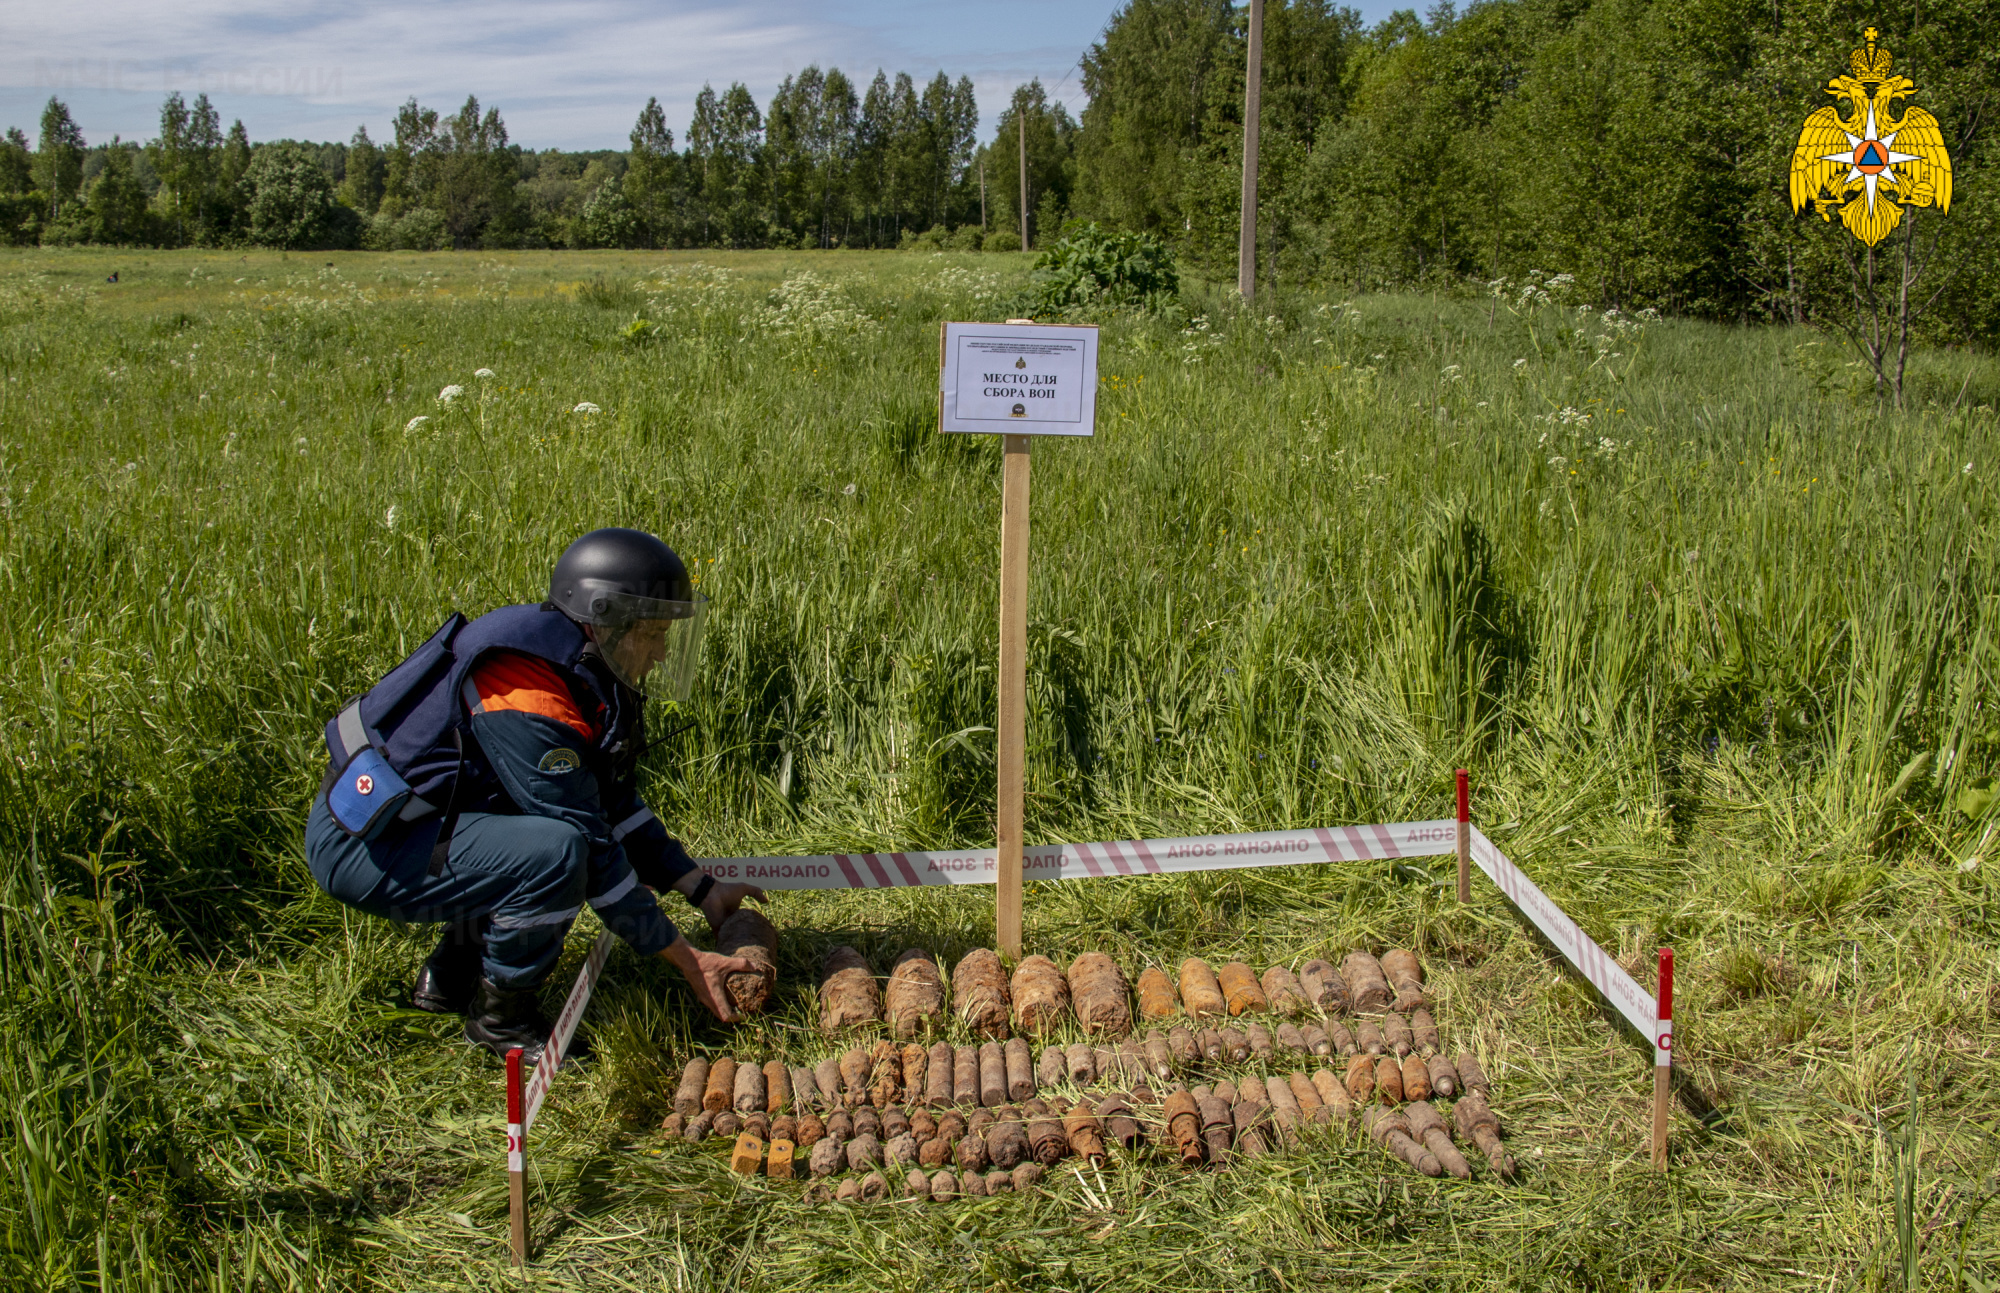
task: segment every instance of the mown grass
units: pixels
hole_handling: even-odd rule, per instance
[[[1189,1179],[1152,1162],[1115,1164],[1100,1210],[1066,1177],[1042,1197],[859,1212],[802,1206],[796,1190],[730,1179],[715,1152],[660,1148],[655,1126],[690,1045],[820,1057],[804,992],[819,950],[849,940],[883,959],[913,941],[948,955],[991,939],[990,898],[976,890],[779,897],[787,1004],[734,1037],[695,1018],[672,974],[618,952],[590,1017],[600,1060],[565,1078],[535,1132],[536,1281],[617,1288],[1941,1287],[1981,1288],[1995,1277],[1996,896],[1981,794],[2000,742],[1993,473],[2000,367],[1984,355],[1921,355],[1908,414],[1884,412],[1823,338],[1667,321],[1625,331],[1571,311],[1451,297],[1287,298],[1252,318],[1197,290],[1183,319],[1107,319],[1098,437],[1035,447],[1030,838],[1099,839],[1443,816],[1454,765],[1473,767],[1484,828],[1641,979],[1659,943],[1681,955],[1675,1170],[1648,1170],[1646,1053],[1490,892],[1459,910],[1439,868],[1348,866],[1039,887],[1028,902],[1031,947],[1282,958],[1409,939],[1432,967],[1446,1028],[1485,1058],[1525,1173],[1517,1186],[1420,1181],[1357,1141],[1316,1142],[1263,1168]],[[0,634],[5,1025],[20,1041],[0,1076],[4,1278],[26,1288],[506,1286],[498,1070],[401,1002],[428,936],[348,914],[313,891],[297,846],[326,716],[444,618],[532,597],[566,539],[596,524],[646,525],[696,560],[717,612],[698,694],[650,765],[655,805],[710,857],[989,841],[997,448],[933,433],[937,320],[999,315],[1026,277],[1022,258],[807,255],[284,256],[34,251],[0,258]]]

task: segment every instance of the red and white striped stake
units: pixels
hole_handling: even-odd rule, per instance
[[[527,1218],[524,1169],[525,1133],[522,1069],[523,1050],[517,1047],[510,1050],[506,1057],[507,1117],[507,1166],[509,1182],[510,1222],[510,1242],[513,1264],[518,1267],[525,1266],[527,1259]]]
[[[1654,1095],[1652,1134],[1652,1157],[1655,1168],[1664,1169],[1667,1165],[1668,1127],[1671,1082],[1673,953],[1671,948],[1661,947],[1658,954],[1657,1029],[1655,1040]]]
[[[1456,769],[1457,819],[1456,843],[1457,853],[1457,896],[1461,905],[1471,902],[1470,864],[1471,860],[1471,829],[1469,783],[1469,774],[1465,768]]]

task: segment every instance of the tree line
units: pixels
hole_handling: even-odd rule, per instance
[[[1791,212],[1784,180],[1800,127],[1871,24],[1942,125],[1957,175],[1951,212],[1920,211],[1904,225],[1915,259],[1936,248],[1922,296],[1935,337],[1992,341],[2000,331],[2000,205],[1985,178],[2000,160],[1991,119],[2000,102],[2000,55],[1987,0],[1939,0],[1869,10],[1838,0],[1481,0],[1462,12],[1448,0],[1365,27],[1353,10],[1322,0],[1267,0],[1264,48],[1258,287],[1516,282],[1531,270],[1570,274],[1593,301],[1733,319],[1809,319],[1852,288],[1855,250],[1811,214]],[[1020,225],[1017,142],[1026,135],[1032,243],[1079,219],[1163,238],[1196,273],[1227,280],[1236,253],[1247,16],[1227,0],[1128,0],[1080,61],[1088,105],[1075,120],[1035,82],[1015,90],[992,139],[979,142],[970,82],[877,74],[865,90],[836,68],[790,76],[762,107],[741,83],[699,94],[684,139],[677,141],[657,100],[642,109],[625,150],[541,153],[509,142],[500,114],[469,99],[455,114],[405,103],[386,142],[251,144],[238,121],[225,133],[206,100],[167,99],[157,140],[89,147],[53,99],[34,147],[15,129],[0,154],[0,236],[19,242],[75,241],[408,247],[763,247],[1010,246]]]

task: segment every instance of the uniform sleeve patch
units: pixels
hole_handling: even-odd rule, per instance
[[[559,775],[574,772],[583,766],[583,761],[577,751],[566,747],[559,747],[547,751],[541,758],[537,766],[538,770],[544,773]]]

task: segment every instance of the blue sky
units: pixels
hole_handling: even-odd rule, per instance
[[[380,0],[86,0],[78,5],[6,0],[5,40],[0,42],[0,126],[18,125],[33,138],[42,106],[52,93],[65,100],[92,144],[117,134],[142,140],[156,133],[160,101],[168,91],[207,92],[227,121],[241,116],[253,138],[345,139],[363,122],[378,140],[389,137],[394,108],[413,93],[428,106],[455,109],[469,93],[500,109],[514,141],[533,147],[621,147],[648,95],[659,96],[678,140],[701,84],[744,80],[762,105],[782,78],[810,64],[838,66],[864,84],[878,67],[927,80],[940,69],[974,81],[987,134],[1012,87],[1037,75],[1076,113],[1085,105],[1076,62],[1118,6],[1113,0],[1013,0],[1005,5],[897,0],[752,0],[731,4],[700,0],[449,0],[415,3]],[[1388,3],[1361,5],[1369,22],[1387,14]]]

